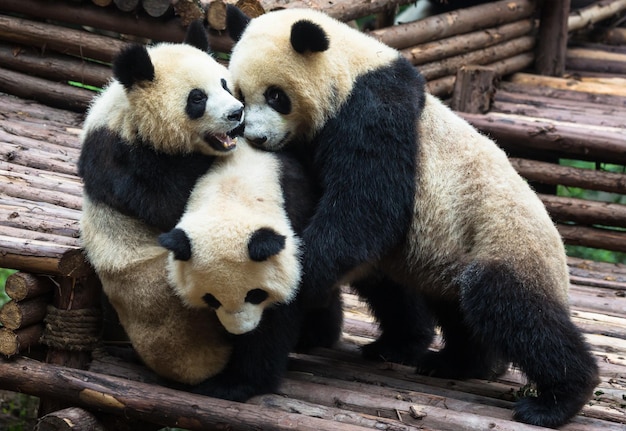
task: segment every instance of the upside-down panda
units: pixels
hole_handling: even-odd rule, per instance
[[[173,229],[183,214],[187,202],[197,181],[221,159],[237,156],[236,141],[228,134],[241,125],[243,105],[228,91],[229,72],[209,55],[207,34],[200,23],[193,23],[189,30],[184,44],[162,43],[149,48],[134,45],[121,51],[113,62],[114,79],[91,106],[84,124],[79,170],[85,186],[81,227],[81,239],[88,258],[102,281],[104,292],[113,306],[134,348],[145,364],[168,381],[190,385],[190,389],[217,397],[241,400],[273,388],[287,354],[280,348],[263,360],[269,351],[251,336],[234,337],[225,330],[214,311],[189,307],[177,296],[169,282],[167,266],[169,251],[158,243],[158,236]],[[275,208],[277,215],[287,210],[295,228],[299,219],[308,216],[310,194],[298,182],[306,182],[298,173],[298,164],[270,163],[263,168],[273,171],[277,182],[296,174],[284,191],[295,197],[295,201]],[[280,339],[283,328],[278,328],[274,336]],[[297,329],[298,315],[290,325]],[[298,288],[293,285],[285,290]]]
[[[301,230],[311,212],[313,201],[307,199],[306,189],[302,187],[282,188],[283,183],[295,185],[305,180],[301,175],[302,171],[288,157],[256,150],[240,141],[237,151],[230,157],[219,159],[209,172],[199,179],[190,197],[184,214],[174,229],[159,236],[159,243],[169,250],[168,271],[171,284],[183,303],[194,309],[213,310],[221,324],[232,337],[233,350],[224,371],[200,385],[199,391],[205,393],[215,387],[233,391],[219,394],[222,398],[244,399],[251,395],[275,390],[286,368],[289,351],[322,345],[329,346],[339,338],[342,315],[339,291],[334,292],[331,306],[318,309],[314,319],[307,320],[310,310],[308,306],[299,302],[297,296],[300,274],[300,242],[294,230]],[[236,392],[243,381],[255,389],[243,397]],[[312,333],[301,334],[303,324],[316,328]]]
[[[516,402],[514,416],[519,421],[550,427],[560,426],[574,416],[591,396],[598,379],[598,367],[581,333],[570,320],[568,304],[568,272],[561,238],[540,200],[512,167],[503,151],[434,97],[424,92],[422,76],[397,51],[322,13],[303,9],[276,10],[251,20],[235,7],[228,7],[227,23],[231,37],[236,41],[229,64],[234,92],[245,104],[245,137],[257,147],[296,154],[323,190],[317,206],[301,237],[305,245],[302,292],[321,302],[338,281],[350,281],[357,292],[367,300],[383,332],[377,341],[363,348],[367,357],[379,356],[416,364],[419,373],[448,378],[481,378],[497,376],[512,362],[537,386],[538,396],[524,398]],[[439,352],[427,351],[432,337],[431,312],[442,331],[446,345]]]

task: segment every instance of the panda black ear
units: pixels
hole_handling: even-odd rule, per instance
[[[317,24],[307,20],[301,20],[294,23],[291,30],[290,42],[295,51],[301,54],[307,51],[314,52],[321,52],[327,50],[329,47],[329,41],[326,32]]]
[[[257,262],[261,262],[281,252],[285,247],[286,237],[277,233],[273,229],[267,228],[261,228],[254,232],[250,238],[248,244],[248,250],[250,259]]]
[[[183,43],[190,45],[208,53],[210,49],[208,35],[203,24],[202,20],[193,20],[189,25],[187,29],[186,35]]]
[[[230,37],[236,42],[241,38],[241,36],[249,23],[251,19],[240,10],[240,9],[233,5],[227,3],[226,16],[226,26]]]
[[[127,90],[131,89],[135,83],[142,81],[152,81],[155,76],[155,70],[146,47],[144,45],[136,44],[123,48],[113,61],[113,75]]]
[[[174,253],[174,257],[176,260],[187,261],[191,258],[192,251],[191,250],[191,241],[183,229],[175,228],[170,231],[159,235],[158,240],[160,245]]]

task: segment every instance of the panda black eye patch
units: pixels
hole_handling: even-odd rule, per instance
[[[187,99],[186,110],[187,115],[192,119],[196,119],[203,116],[206,108],[206,104],[208,97],[206,93],[202,90],[198,89],[194,89],[189,92]]]
[[[246,296],[245,301],[254,305],[260,304],[262,302],[266,299],[267,299],[269,295],[268,294],[265,290],[260,289],[256,288],[258,289],[253,289],[248,292]]]
[[[281,88],[274,86],[272,86],[267,88],[264,94],[265,99],[267,104],[273,109],[279,113],[285,115],[291,113],[291,102],[289,98],[285,92]]]
[[[204,302],[210,307],[216,309],[220,307],[221,306],[221,302],[215,298],[215,296],[209,293],[206,293],[203,297]]]

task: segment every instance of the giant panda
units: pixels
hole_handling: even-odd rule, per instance
[[[381,356],[416,364],[419,373],[446,378],[492,378],[513,362],[537,385],[538,396],[519,399],[514,408],[514,419],[541,426],[558,427],[574,416],[591,396],[598,379],[598,367],[583,337],[569,317],[567,262],[561,238],[540,200],[512,167],[503,151],[433,96],[424,92],[421,75],[395,50],[322,13],[303,9],[289,9],[270,12],[251,20],[234,7],[229,7],[227,21],[231,36],[236,42],[230,61],[234,92],[245,104],[245,137],[261,149],[293,153],[305,164],[323,191],[315,212],[302,235],[304,245],[302,293],[322,302],[335,283],[349,281],[368,302],[383,331],[378,340],[363,349],[367,357]],[[429,351],[433,318],[441,328],[446,345],[439,351]]]
[[[206,34],[200,23],[190,25],[185,44],[162,43],[152,47],[132,46],[122,51],[114,60],[114,79],[91,106],[84,124],[79,170],[84,182],[83,209],[81,219],[81,240],[87,256],[100,278],[104,292],[116,311],[133,347],[145,364],[171,385],[217,397],[239,400],[270,390],[277,384],[277,374],[286,359],[285,348],[270,353],[255,337],[259,331],[248,330],[249,335],[234,338],[224,327],[214,311],[189,307],[174,291],[168,271],[169,250],[159,244],[158,235],[173,230],[182,215],[196,182],[219,162],[237,156],[236,139],[230,137],[232,131],[241,125],[243,105],[230,94],[228,87],[229,72],[209,55]],[[291,177],[283,192],[295,198],[275,208],[276,213],[288,212],[293,228],[301,227],[310,212],[310,193],[296,163],[268,163],[259,169],[273,170],[277,182]],[[285,320],[287,315],[294,319],[288,329],[277,328],[275,336],[279,339],[283,331],[296,331],[302,318],[289,306],[272,314]],[[326,326],[330,332],[310,342],[330,343],[337,338],[340,315],[333,311],[334,320]],[[262,324],[273,330],[273,317]],[[283,336],[285,346],[291,339],[290,332]],[[284,290],[295,290],[298,286],[291,285]],[[238,373],[238,366],[247,371]],[[228,289],[228,282],[220,288]]]
[[[242,124],[243,106],[229,91],[227,69],[212,58],[209,52],[208,38],[200,21],[194,21],[189,27],[184,44],[163,43],[150,47],[134,44],[122,49],[113,62],[114,78],[91,105],[83,126],[82,149],[78,165],[87,195],[92,202],[104,204],[128,216],[137,218],[164,231],[172,229],[182,214],[189,195],[197,179],[207,171],[216,158],[230,155],[237,142],[230,135]]]
[[[292,184],[303,180],[288,157],[255,150],[241,142],[233,157],[220,159],[208,173],[199,179],[190,197],[184,214],[174,229],[159,236],[159,243],[169,250],[168,273],[175,292],[189,308],[211,310],[231,337],[233,349],[226,368],[220,373],[200,385],[200,392],[205,393],[216,387],[237,390],[237,383],[243,381],[258,389],[248,395],[275,390],[286,367],[289,352],[323,345],[329,348],[338,338],[341,330],[342,312],[339,291],[334,291],[330,307],[317,309],[311,318],[313,310],[298,300],[297,294],[300,277],[300,241],[294,229],[300,230],[306,220],[301,215],[311,213],[313,201],[305,202],[301,186],[297,191],[298,196],[293,196],[281,186],[284,174]],[[314,333],[300,333],[305,326],[319,325]],[[227,392],[219,394],[221,398],[246,399]],[[310,206],[307,210],[293,208],[293,202]]]

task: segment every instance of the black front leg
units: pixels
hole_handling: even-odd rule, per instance
[[[293,350],[297,341],[301,322],[301,318],[297,303],[277,306],[266,310],[261,323],[255,330],[243,335],[232,336],[233,350],[229,361],[225,369],[217,375],[192,388],[193,392],[217,398],[243,402],[256,395],[273,392],[277,389],[281,379],[286,371],[289,353]]]

